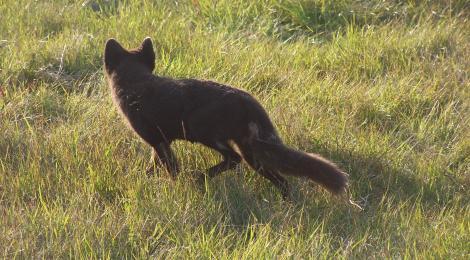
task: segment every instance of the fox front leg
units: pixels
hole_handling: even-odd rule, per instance
[[[170,144],[163,142],[153,147],[152,161],[152,165],[147,169],[147,175],[151,175],[155,173],[157,166],[163,165],[168,172],[172,178],[176,178],[179,171],[179,166],[176,157],[171,149]]]

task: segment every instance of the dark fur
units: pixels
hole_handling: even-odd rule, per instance
[[[126,50],[114,39],[107,40],[105,51],[105,71],[116,104],[132,128],[142,139],[153,147],[155,164],[162,163],[174,177],[178,171],[178,163],[170,147],[171,142],[177,139],[200,143],[217,151],[223,155],[223,161],[207,170],[207,177],[213,177],[224,171],[232,169],[244,159],[251,167],[274,184],[281,191],[284,198],[288,196],[289,190],[287,181],[281,174],[307,177],[320,184],[335,194],[343,193],[347,185],[347,175],[329,161],[317,155],[309,154],[291,149],[283,144],[263,107],[249,94],[241,90],[213,82],[193,79],[183,79],[177,80],[158,76],[151,74],[155,67],[155,55],[150,38],[146,38],[138,49]],[[154,171],[153,166],[148,171]]]

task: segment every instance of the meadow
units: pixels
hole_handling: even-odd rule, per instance
[[[0,6],[0,257],[5,258],[141,258],[328,259],[332,258],[377,259],[387,258],[410,259],[470,259],[470,80],[470,6],[466,0],[370,0],[190,0],[122,1],[116,0],[58,1],[2,0]],[[126,47],[137,47],[146,36],[152,37],[157,57],[155,73],[169,77],[210,79],[251,92],[267,110],[286,144],[305,151],[318,153],[335,162],[350,175],[350,195],[364,210],[358,211],[314,184],[303,179],[291,178],[293,202],[285,202],[271,184],[245,166],[225,173],[207,183],[205,193],[195,187],[191,172],[212,166],[221,159],[219,155],[200,145],[178,142],[173,146],[183,170],[175,182],[163,170],[150,178],[144,172],[150,161],[151,149],[129,130],[112,103],[102,66],[104,43],[110,37],[116,38]]]

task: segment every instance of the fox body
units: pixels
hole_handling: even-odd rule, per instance
[[[155,67],[155,55],[151,39],[147,37],[137,49],[125,50],[115,39],[109,39],[106,44],[104,57],[105,71],[114,101],[132,129],[147,143],[154,149],[154,164],[147,170],[153,173],[155,165],[163,165],[174,178],[179,170],[177,160],[170,147],[173,140],[184,140],[200,143],[217,151],[223,156],[223,161],[205,171],[205,175],[209,178],[236,167],[242,160],[246,161],[255,171],[272,182],[281,192],[283,197],[287,198],[289,194],[288,181],[281,175],[306,176],[336,194],[344,192],[347,185],[347,175],[331,162],[317,155],[306,153],[289,148],[283,144],[266,112],[256,99],[244,91],[214,82],[191,79],[172,79],[151,74]]]

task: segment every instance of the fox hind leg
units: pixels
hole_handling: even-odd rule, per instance
[[[223,161],[207,169],[207,173],[208,177],[212,178],[216,176],[225,171],[233,169],[241,162],[241,158],[236,152],[232,151],[224,151],[222,154],[224,158],[223,157]]]
[[[198,181],[199,184],[203,184],[205,177],[210,178],[216,177],[218,175],[224,172],[235,168],[240,163],[242,159],[240,155],[229,146],[228,144],[224,143],[216,142],[215,145],[208,146],[211,148],[219,152],[223,156],[223,160],[219,163],[211,167],[206,170],[205,174],[199,176]]]
[[[283,200],[290,200],[290,190],[288,182],[285,178],[275,171],[266,168],[255,160],[252,153],[250,148],[245,146],[242,149],[243,158],[248,164],[254,170],[262,176],[271,182],[281,193]]]

